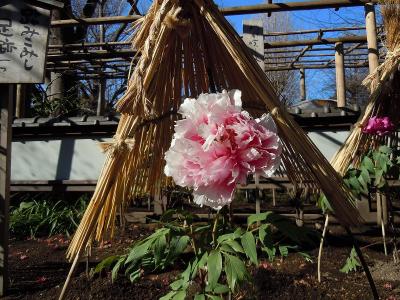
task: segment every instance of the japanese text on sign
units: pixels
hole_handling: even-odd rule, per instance
[[[27,4],[22,1],[15,1],[15,3],[11,3],[4,5],[0,5],[0,83],[38,83],[43,82],[45,58],[50,17],[50,11],[42,8],[37,7]]]

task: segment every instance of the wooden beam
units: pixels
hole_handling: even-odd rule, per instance
[[[289,65],[292,66],[298,61],[299,61],[299,60],[308,50],[312,48],[312,47],[313,46],[309,45],[303,48],[303,49],[294,59]]]
[[[278,36],[291,35],[306,34],[324,32],[332,32],[347,31],[360,30],[364,30],[367,28],[359,26],[357,27],[348,27],[328,28],[315,29],[307,30],[299,30],[295,31],[279,32],[268,32],[264,33],[264,36]]]
[[[320,64],[298,64],[300,65],[295,65],[291,67],[285,66],[280,66],[276,67],[266,68],[265,69],[266,72],[279,71],[291,70],[304,69],[331,69],[336,67],[332,65]],[[363,68],[368,67],[368,63],[366,62],[361,62],[363,63],[349,64],[345,64],[344,67],[347,68]]]
[[[13,106],[13,86],[2,84],[0,87],[1,102],[0,106],[1,112],[0,121],[1,125],[0,130],[0,205],[0,297],[6,296],[6,291],[9,283],[8,264],[9,227],[9,208],[11,161],[11,150],[12,128]]]
[[[84,18],[69,19],[61,20],[56,20],[51,22],[51,27],[62,27],[79,25],[88,25],[105,24],[124,23],[128,23],[133,22],[143,17],[139,15],[130,15],[128,16],[116,16],[106,17]]]
[[[322,0],[318,1],[292,2],[267,4],[262,4],[243,6],[220,8],[221,12],[225,15],[239,15],[246,14],[267,13],[287,11],[309,10],[318,9],[322,9],[346,7],[362,6],[370,2],[375,3],[379,2],[376,0]]]
[[[108,48],[120,46],[128,46],[132,45],[132,42],[122,41],[118,42],[95,42],[91,43],[87,42],[71,44],[55,45],[57,44],[49,45],[48,46],[49,49],[56,49],[60,50],[69,49],[78,49],[96,47],[103,47]]]
[[[75,60],[79,60],[85,59],[87,60],[92,59],[96,59],[119,58],[125,58],[130,60],[137,52],[129,49],[120,49],[114,51],[102,50],[98,50],[87,52],[65,53],[67,54],[58,53],[60,54],[47,54],[47,61],[51,62],[62,61]]]
[[[260,4],[256,5],[229,7],[221,8],[220,11],[225,15],[238,15],[260,13],[267,13],[287,11],[309,10],[316,9],[338,8],[343,7],[363,6],[367,3],[378,3],[378,0],[320,0],[318,1],[294,2],[284,3]],[[141,15],[131,15],[129,16],[120,16],[106,17],[74,19],[59,20],[50,22],[52,27],[57,27],[72,26],[80,24],[83,25],[108,24],[119,23],[128,23],[133,22],[141,18]]]
[[[306,40],[296,40],[284,41],[265,43],[265,48],[278,48],[289,47],[300,46],[317,45],[321,45],[334,44],[339,42],[344,43],[354,43],[367,42],[367,37],[365,36],[341,36],[343,37],[331,38],[314,39]]]

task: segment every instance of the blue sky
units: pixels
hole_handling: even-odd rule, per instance
[[[351,8],[342,8],[338,11],[331,9],[301,11],[291,12],[290,17],[294,30],[309,29],[315,29],[331,27],[343,27],[364,26],[364,7],[353,7]],[[329,98],[332,94],[332,90],[325,89],[324,86],[331,84],[335,77],[334,73],[334,69],[327,69],[323,70],[306,70],[307,99]],[[252,5],[267,2],[262,0],[215,0],[216,4],[221,7],[225,7],[245,5]],[[228,16],[227,18],[240,35],[242,32],[242,23],[244,19],[249,19],[257,17],[257,15],[241,15],[237,16]],[[316,38],[315,34],[310,35],[299,35],[292,37],[295,39],[303,39]],[[343,35],[343,31],[342,33],[327,33],[323,37],[331,37]],[[360,35],[365,34],[365,31],[352,31],[351,34]],[[150,0],[140,0],[142,7],[151,2]],[[301,0],[276,0],[273,2],[293,2]],[[379,16],[378,21],[379,24]]]

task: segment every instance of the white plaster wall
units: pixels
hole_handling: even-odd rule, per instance
[[[83,139],[65,138],[65,139],[17,141],[13,141],[12,146],[11,180],[97,180],[104,162],[105,156],[98,144],[99,142],[110,140],[108,139]]]
[[[12,167],[11,180],[24,180],[28,181],[35,180],[97,180],[104,162],[105,156],[98,144],[99,142],[110,140],[100,138],[96,139],[86,138],[77,139],[73,138],[63,138],[65,139],[41,140],[13,141],[12,146]],[[339,147],[344,141],[348,135],[348,131],[315,131],[307,133],[328,160],[330,160]]]
[[[314,131],[308,133],[308,135],[325,157],[330,161],[330,160],[349,135],[349,131]]]

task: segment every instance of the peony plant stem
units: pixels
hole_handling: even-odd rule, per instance
[[[217,228],[218,224],[219,216],[220,211],[218,210],[215,216],[214,220],[214,224],[212,232],[212,237],[213,245],[215,248],[216,242]]]
[[[323,246],[325,238],[326,232],[329,222],[329,214],[326,214],[324,226],[320,242],[320,245],[318,255],[317,270],[318,278],[318,282],[321,282],[321,261]]]

